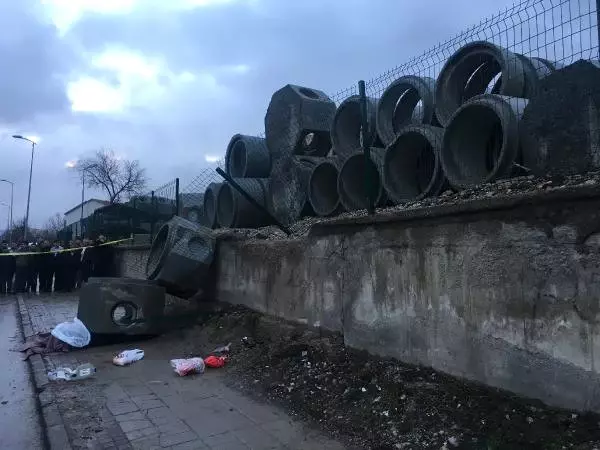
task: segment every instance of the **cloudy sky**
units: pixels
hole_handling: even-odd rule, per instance
[[[34,165],[30,221],[41,226],[49,216],[75,206],[80,201],[80,184],[64,164],[101,148],[109,148],[126,158],[139,159],[148,172],[153,187],[179,176],[184,186],[214,157],[222,156],[230,136],[238,132],[254,134],[263,130],[264,114],[272,92],[287,83],[305,85],[333,93],[351,85],[359,78],[368,79],[405,61],[507,5],[510,0],[457,0],[449,3],[436,0],[169,0],[4,0],[0,2],[0,140],[0,177],[15,181],[15,218],[25,215],[30,149],[26,142],[11,139],[15,133],[39,138]],[[0,183],[0,202],[9,201],[9,187]],[[4,224],[6,208],[0,207],[0,224]]]

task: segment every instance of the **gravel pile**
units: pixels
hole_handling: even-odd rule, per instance
[[[533,194],[541,192],[552,192],[581,187],[588,187],[600,186],[600,171],[566,177],[550,177],[542,178],[531,176],[517,177],[482,185],[469,189],[457,192],[448,189],[439,196],[385,208],[377,208],[376,215],[392,215],[403,210],[413,210],[444,205],[453,205],[475,200],[495,198],[508,198],[525,194]],[[239,229],[215,230],[218,236],[222,238],[256,239],[286,239],[306,236],[314,224],[325,223],[341,219],[348,219],[368,216],[367,210],[362,210],[343,213],[332,218],[307,217],[293,224],[289,227],[292,233],[290,237],[274,225],[257,229]]]

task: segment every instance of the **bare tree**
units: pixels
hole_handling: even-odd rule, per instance
[[[129,160],[118,158],[113,151],[105,150],[98,150],[94,157],[83,160],[77,167],[80,172],[87,182],[88,187],[94,188],[98,188],[106,192],[110,203],[118,203],[124,198],[128,198],[138,193],[144,189],[146,185],[146,181],[145,169],[142,168],[138,160]]]
[[[56,213],[56,214],[50,217],[47,221],[43,229],[55,234],[61,231],[65,226],[65,221],[64,217],[60,213]]]

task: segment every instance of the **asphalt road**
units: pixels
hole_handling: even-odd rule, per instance
[[[13,297],[0,297],[0,445],[0,449],[23,450],[34,450],[43,449],[42,433],[35,401],[35,395],[29,377],[27,363],[21,360],[21,354],[10,350],[22,342],[21,336],[16,317],[17,312],[16,303]]]

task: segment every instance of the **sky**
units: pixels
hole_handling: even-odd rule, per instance
[[[34,157],[30,223],[38,227],[56,213],[63,213],[80,202],[81,188],[79,179],[65,164],[106,148],[125,158],[138,159],[147,171],[150,189],[180,176],[182,186],[223,154],[230,137],[237,133],[256,134],[264,130],[264,116],[272,92],[289,83],[316,88],[331,94],[356,83],[359,78],[370,79],[434,46],[511,3],[505,0],[406,1],[382,0],[169,0],[22,0],[0,2],[0,133],[0,178],[15,182],[14,218],[25,216],[31,147],[27,142],[10,138],[15,133],[38,140]],[[4,224],[10,193],[9,185],[0,182],[0,224]],[[88,196],[101,197],[101,193],[89,192]]]

